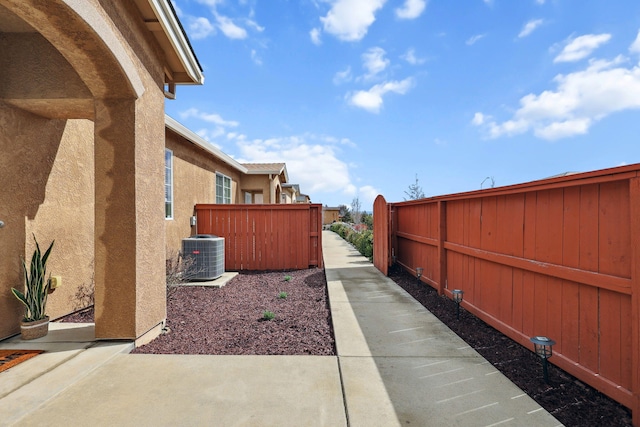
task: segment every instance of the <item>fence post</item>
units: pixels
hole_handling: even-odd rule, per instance
[[[632,322],[631,329],[632,333],[631,337],[632,355],[632,384],[631,388],[632,394],[632,421],[634,426],[640,426],[640,178],[636,177],[629,180],[630,201],[631,237],[631,263],[632,267],[631,276],[631,304]]]
[[[437,277],[438,283],[438,294],[443,296],[444,290],[447,286],[447,269],[445,244],[446,238],[446,202],[442,201],[437,201],[438,215],[438,237],[437,235],[438,243],[438,273]]]

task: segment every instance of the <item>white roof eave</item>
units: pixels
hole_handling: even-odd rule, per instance
[[[152,8],[158,20],[169,40],[185,69],[188,76],[193,80],[193,84],[204,84],[204,75],[201,70],[196,58],[169,3],[170,0],[148,0],[149,4]]]
[[[246,174],[248,172],[247,168],[199,136],[171,117],[165,114],[165,126],[191,142],[229,165],[239,171]]]

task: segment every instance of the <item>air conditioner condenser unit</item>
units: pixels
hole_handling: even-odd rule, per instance
[[[207,281],[216,279],[222,275],[225,271],[224,246],[224,238],[211,235],[199,234],[182,240],[182,253],[185,260],[190,259],[192,260],[186,272],[187,278],[191,281]]]

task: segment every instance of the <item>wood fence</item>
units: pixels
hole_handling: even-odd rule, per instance
[[[246,270],[271,270],[304,269],[314,267],[323,268],[322,243],[322,204],[277,204],[261,205],[249,204],[245,205],[199,204],[195,206],[198,234],[210,234],[225,238],[225,270],[233,271]]]
[[[464,290],[463,307],[524,346],[531,349],[530,336],[545,335],[556,341],[550,361],[633,410],[634,425],[640,425],[640,164],[544,180],[512,186],[390,204],[380,195],[374,205],[374,263],[385,275],[394,258],[403,268],[415,274],[415,267],[423,267],[422,280],[450,298],[452,289]]]

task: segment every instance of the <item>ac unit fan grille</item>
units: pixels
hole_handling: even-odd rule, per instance
[[[192,263],[186,273],[189,280],[194,281],[206,281],[213,280],[221,276],[225,271],[224,248],[224,238],[212,236],[197,235],[193,237],[182,239],[182,251],[184,259],[191,258]]]

